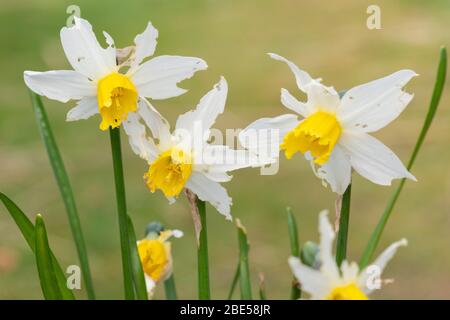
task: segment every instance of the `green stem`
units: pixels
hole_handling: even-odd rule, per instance
[[[209,268],[208,255],[207,230],[206,211],[205,202],[198,199],[196,202],[200,218],[201,224],[201,229],[199,237],[198,254],[198,280],[199,300],[209,300],[210,298]]]
[[[34,111],[40,134],[45,145],[50,162],[62,197],[64,202],[73,238],[74,238],[83,278],[86,288],[87,295],[89,299],[95,299],[94,289],[91,275],[86,247],[77,208],[68,176],[61,156],[56,142],[53,135],[48,118],[46,113],[40,96],[30,91],[30,95]]]
[[[125,190],[123,172],[120,138],[120,131],[119,127],[114,129],[110,129],[110,136],[114,173],[116,197],[118,214],[118,218],[120,234],[120,238],[122,257],[122,264],[124,281],[125,297],[128,300],[133,300],[134,296],[133,281],[131,263],[131,254],[129,244],[129,239],[128,228]]]
[[[290,207],[286,208],[287,212],[288,227],[290,243],[291,252],[291,256],[298,257],[300,256],[298,236],[298,232],[296,220],[291,208]],[[291,294],[290,296],[291,300],[298,300],[301,296],[301,290],[299,287],[298,282],[294,277],[291,288]]]
[[[168,300],[177,300],[177,295],[174,277],[173,273],[168,279],[164,281],[164,283],[166,298]]]
[[[348,236],[349,218],[350,213],[351,191],[351,185],[350,183],[343,195],[342,200],[340,215],[339,224],[339,229],[337,238],[336,261],[339,267],[342,262],[346,257],[347,245]]]
[[[133,280],[134,285],[135,289],[136,297],[139,300],[148,300],[148,296],[145,279],[145,275],[142,266],[137,246],[137,241],[133,224],[130,216],[127,216],[127,223],[129,239],[129,247],[131,258],[131,264]]]
[[[443,46],[440,51],[440,59],[435,83],[431,99],[426,117],[413,151],[407,166],[407,169],[410,171],[413,165],[422,145],[436,113],[445,83],[447,64],[447,57],[446,50]],[[382,234],[406,181],[407,179],[403,178],[394,192],[389,201],[375,229],[372,234],[359,263],[361,269],[367,266],[373,255],[380,240]]]

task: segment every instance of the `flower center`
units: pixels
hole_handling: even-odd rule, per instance
[[[156,189],[160,189],[166,197],[170,197],[177,196],[182,190],[185,184],[189,178],[192,170],[192,158],[185,152],[178,148],[172,148],[159,155],[159,156],[150,166],[149,170],[144,176],[147,185],[151,192],[155,192]]]
[[[303,153],[310,152],[316,164],[322,165],[326,163],[331,153],[341,134],[342,129],[335,115],[331,113],[320,111],[318,111],[305,119],[295,128],[286,135],[280,148],[285,151],[286,158],[290,159],[295,153],[299,151]]]
[[[121,122],[127,118],[128,112],[132,112],[136,111],[137,99],[137,91],[134,85],[127,76],[119,73],[112,73],[98,81],[97,94],[99,111],[103,120],[100,125],[100,130],[106,130],[110,127],[115,128],[120,126]]]
[[[156,282],[163,276],[169,261],[168,252],[166,245],[171,245],[163,242],[157,239],[145,239],[138,242],[138,251],[144,273]]]
[[[340,286],[333,289],[331,293],[328,295],[327,300],[368,300],[368,297],[359,289],[355,283],[351,283],[349,284],[344,286]]]

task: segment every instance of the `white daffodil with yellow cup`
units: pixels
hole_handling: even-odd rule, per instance
[[[224,112],[228,89],[227,81],[223,77],[200,101],[197,108],[179,116],[176,122],[175,131],[171,133],[169,124],[145,99],[141,100],[140,108],[142,119],[134,114],[130,114],[123,124],[124,129],[129,137],[129,141],[134,152],[148,162],[149,168],[144,177],[148,189],[152,192],[159,190],[172,202],[186,188],[196,195],[200,200],[208,202],[216,208],[222,215],[231,220],[230,208],[232,201],[226,190],[220,183],[230,181],[232,177],[227,172],[242,168],[262,166],[273,161],[272,159],[263,159],[259,157],[253,157],[245,150],[236,150],[224,145],[213,145],[208,142],[211,126],[215,123],[217,116]]]
[[[335,234],[327,216],[327,211],[322,211],[319,215],[319,231],[320,235],[319,256],[320,266],[318,270],[306,265],[297,257],[289,257],[289,263],[294,274],[300,284],[303,291],[309,294],[311,299],[342,300],[367,300],[369,294],[375,290],[380,288],[382,281],[379,277],[387,264],[394,255],[399,247],[408,245],[405,238],[392,244],[370,265],[360,271],[357,263],[344,260],[339,268],[332,251]]]
[[[383,78],[352,88],[340,97],[334,88],[325,86],[318,79],[314,79],[306,72],[300,69],[292,62],[276,54],[269,54],[272,58],[286,63],[294,74],[298,88],[307,95],[307,102],[299,101],[285,89],[281,89],[281,103],[296,114],[287,114],[272,118],[263,118],[254,122],[241,132],[241,143],[248,148],[248,142],[243,137],[251,130],[278,130],[279,144],[288,160],[296,153],[301,151],[310,162],[315,174],[330,186],[334,192],[342,195],[350,183],[352,168],[361,175],[374,183],[382,185],[390,185],[393,179],[403,178],[416,179],[404,166],[394,152],[370,134],[384,127],[398,117],[414,96],[401,89],[417,74],[410,70],[401,70]],[[262,139],[261,144],[270,142],[270,139]],[[265,146],[259,146],[263,151]]]
[[[24,71],[24,79],[27,86],[37,94],[65,103],[71,100],[76,100],[78,104],[67,113],[67,121],[86,119],[96,114],[101,114],[100,130],[119,127],[131,112],[140,114],[138,101],[145,96],[152,99],[164,99],[184,94],[186,90],[178,87],[177,83],[192,76],[197,71],[207,69],[207,63],[200,58],[166,55],[155,57],[144,62],[144,60],[153,55],[156,48],[158,32],[149,22],[144,32],[136,36],[134,40],[134,46],[123,49],[116,49],[113,39],[109,34],[103,32],[108,46],[104,49],[98,42],[89,22],[79,17],[74,17],[75,26],[62,28],[60,34],[62,46],[69,62],[74,70],[62,70],[42,72],[30,71]]]

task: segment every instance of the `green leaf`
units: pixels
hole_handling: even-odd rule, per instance
[[[244,300],[251,300],[252,298],[251,284],[249,267],[248,260],[248,256],[249,246],[245,227],[241,223],[239,219],[236,219],[236,224],[238,232],[239,252],[239,275],[240,279],[241,299]]]
[[[288,228],[289,234],[290,243],[291,251],[291,256],[298,257],[299,255],[299,245],[298,236],[297,225],[295,217],[293,214],[292,209],[289,207],[286,209],[287,211]]]
[[[348,232],[350,211],[351,191],[351,184],[349,184],[342,198],[342,202],[341,207],[339,225],[339,229],[337,237],[336,260],[338,266],[340,266],[342,262],[346,257],[347,248]]]
[[[0,192],[0,199],[5,206],[18,227],[30,248],[34,254],[35,250],[35,227],[22,210],[11,200],[7,196]],[[51,253],[52,260],[59,289],[62,295],[62,298],[66,300],[74,300],[75,298],[72,291],[67,288],[66,277],[63,271],[55,257],[53,253]]]
[[[259,275],[259,294],[260,300],[267,300],[266,290],[265,285],[265,280],[264,273],[260,272]]]
[[[210,300],[210,292],[209,269],[208,249],[207,234],[207,230],[206,213],[205,202],[198,199],[196,201],[201,224],[201,228],[199,236],[198,257],[198,280],[199,300]]]
[[[177,300],[177,295],[174,277],[173,273],[169,278],[164,281],[164,283],[166,298],[168,300]]]
[[[30,91],[31,99],[41,137],[45,145],[54,174],[62,197],[64,202],[69,222],[76,247],[84,281],[89,299],[95,299],[95,295],[89,265],[87,252],[79,218],[72,190],[66,170],[55,140],[42,102],[40,96]]]
[[[36,217],[35,232],[35,254],[38,272],[40,280],[41,288],[43,292],[45,299],[50,300],[58,300],[62,299],[62,295],[59,289],[51,257],[45,225],[42,216],[38,214]]]
[[[238,281],[239,280],[240,272],[240,263],[238,262],[235,273],[233,278],[231,287],[227,297],[227,300],[230,300],[232,297]]]
[[[133,279],[131,263],[130,241],[129,236],[128,229],[125,187],[123,173],[123,169],[120,138],[120,128],[110,129],[110,138],[112,154],[115,186],[117,206],[119,227],[120,235],[121,251],[125,297],[128,300],[133,300],[134,296]]]
[[[447,62],[447,57],[446,48],[442,47],[440,51],[440,57],[435,84],[432,95],[427,114],[420,133],[407,166],[407,170],[411,170],[416,158],[425,139],[427,133],[431,125],[437,110],[444,86],[446,78]],[[397,188],[392,195],[375,229],[372,234],[370,239],[359,262],[360,268],[366,267],[372,258],[380,239],[384,229],[402,190],[406,181],[405,177],[400,182]]]
[[[296,220],[291,208],[289,207],[285,210],[287,210],[287,215],[289,235],[291,252],[291,256],[299,257],[299,246],[297,226]],[[297,281],[294,276],[291,288],[291,300],[298,300],[301,296],[301,291]]]
[[[145,276],[143,271],[141,262],[137,248],[137,242],[134,228],[130,216],[127,217],[128,227],[129,241],[131,257],[131,261],[133,276],[133,280],[135,287],[136,291],[136,295],[139,300],[148,300],[147,290],[145,280]]]

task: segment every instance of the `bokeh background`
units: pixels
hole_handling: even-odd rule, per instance
[[[410,68],[421,74],[407,86],[416,97],[403,114],[388,127],[376,134],[406,162],[411,152],[426,113],[435,77],[439,46],[449,44],[450,1],[387,1],[210,0],[96,1],[0,0],[0,189],[18,203],[30,217],[42,212],[46,221],[51,245],[63,266],[78,264],[63,204],[39,135],[22,74],[24,70],[69,69],[59,41],[59,30],[67,22],[67,5],[76,4],[81,7],[81,16],[90,20],[98,37],[106,29],[114,38],[118,47],[130,45],[136,34],[142,32],[150,19],[160,34],[156,54],[175,54],[203,57],[210,67],[182,84],[190,91],[181,97],[155,102],[155,106],[171,121],[197,104],[198,100],[224,74],[230,87],[226,112],[217,121],[216,128],[242,128],[257,118],[277,115],[286,111],[278,100],[281,86],[297,94],[293,76],[286,66],[267,57],[266,52],[276,52],[294,61],[302,68],[340,90],[381,77],[403,68]],[[413,170],[419,183],[408,182],[385,231],[378,252],[393,241],[406,237],[410,246],[401,249],[383,275],[396,281],[375,294],[374,298],[450,298],[450,114],[448,85],[433,126]],[[261,177],[256,169],[239,170],[226,186],[235,201],[231,212],[246,225],[251,246],[250,258],[253,284],[256,290],[258,272],[265,272],[268,298],[283,299],[289,297],[291,276],[287,263],[289,248],[285,207],[291,205],[298,221],[301,241],[318,240],[317,224],[318,212],[325,208],[333,210],[335,195],[323,187],[302,158],[298,156],[289,162],[282,158],[279,174]],[[65,114],[74,103],[62,104],[44,99],[53,129],[71,179],[86,238],[98,298],[123,298],[118,229],[108,134],[98,130],[99,118],[72,123],[65,122]],[[180,298],[196,298],[196,248],[188,205],[183,196],[171,207],[162,195],[149,193],[141,180],[146,167],[123,140],[128,206],[139,235],[143,235],[146,223],[157,219],[169,227],[185,230],[185,237],[174,242],[175,277]],[[33,256],[6,210],[0,207],[0,299],[42,299]],[[358,259],[394,187],[381,187],[355,176],[354,181],[349,240],[349,258]],[[237,237],[235,227],[208,205],[212,298],[226,298],[237,261]],[[382,30],[368,30],[366,26],[368,4],[378,4],[381,8]],[[157,290],[157,297],[163,297],[163,287]]]

